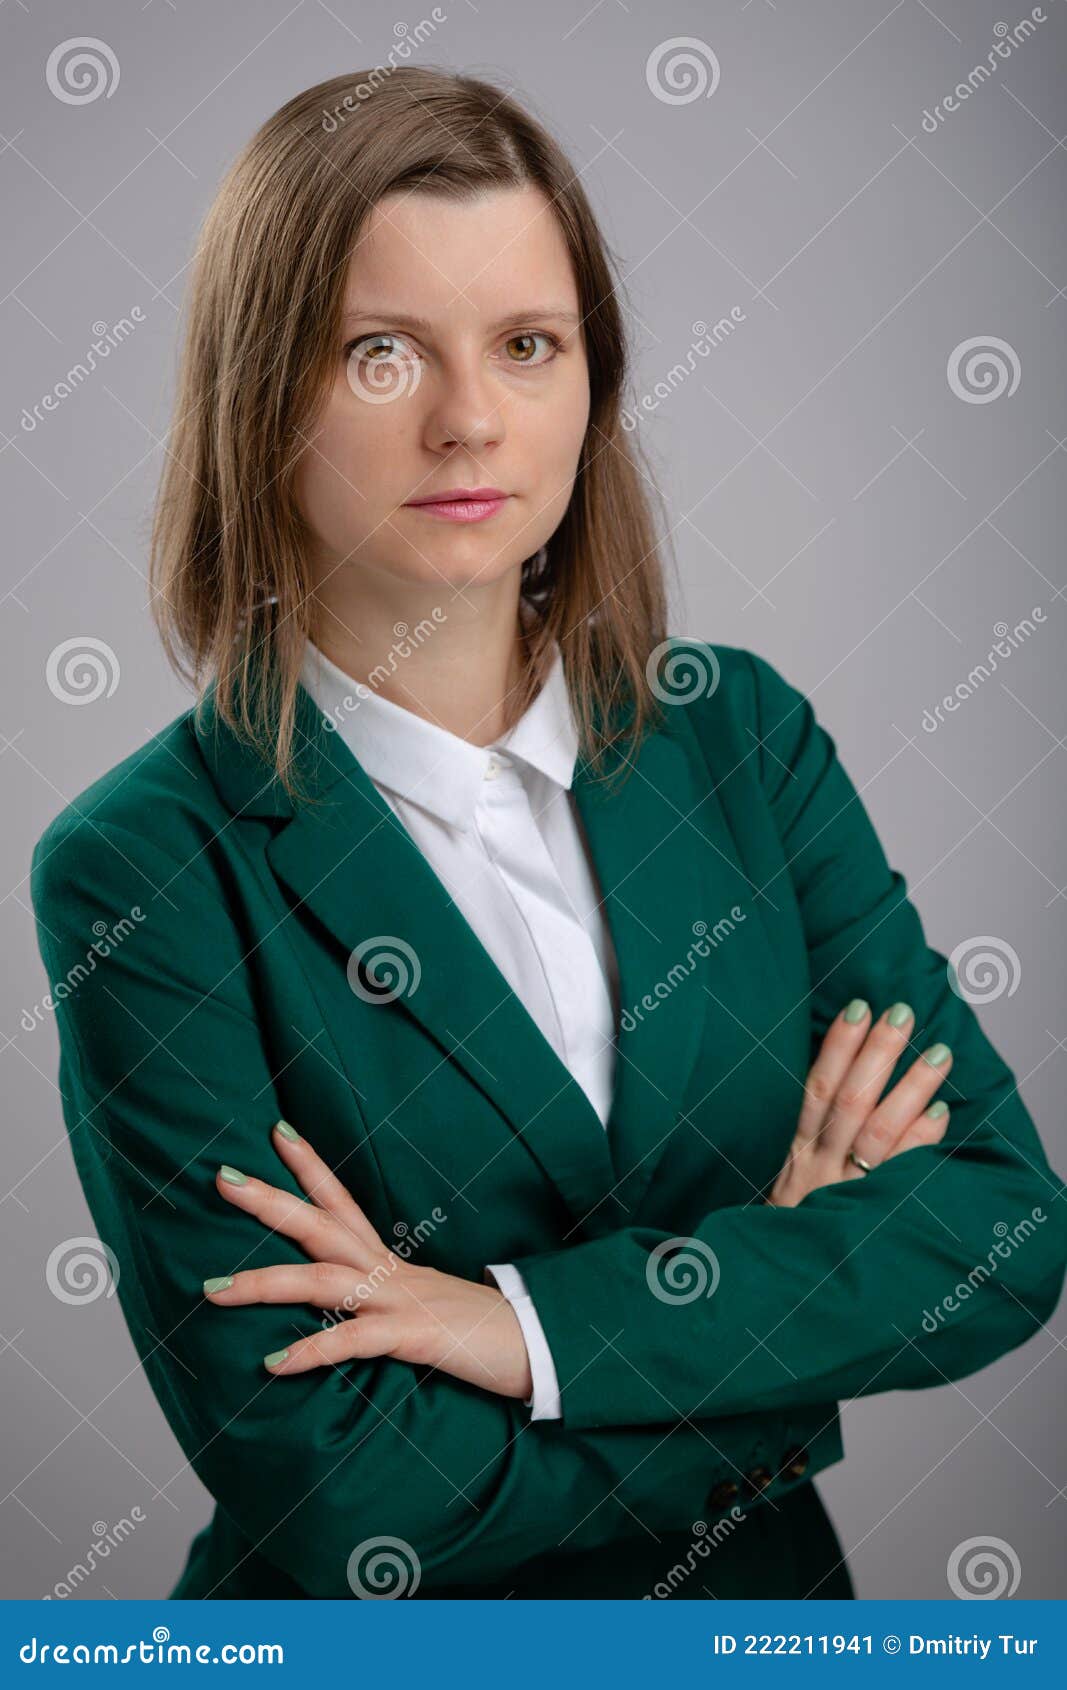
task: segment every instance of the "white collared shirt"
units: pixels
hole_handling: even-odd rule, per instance
[[[613,1093],[618,993],[616,960],[596,878],[571,792],[578,740],[558,643],[543,687],[517,723],[490,747],[480,747],[355,682],[308,640],[300,680],[428,860],[463,916],[606,1125]],[[561,1416],[558,1380],[544,1333],[520,1272],[510,1263],[486,1268],[516,1311],[529,1352],[534,1393],[527,1403],[535,1419]]]

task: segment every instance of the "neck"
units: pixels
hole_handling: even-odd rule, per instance
[[[385,592],[347,593],[343,602],[318,602],[314,643],[340,669],[374,693],[479,746],[495,742],[510,724],[526,667],[520,636],[519,571],[487,587],[450,592],[391,582]]]

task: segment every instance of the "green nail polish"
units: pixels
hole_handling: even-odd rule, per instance
[[[891,1007],[887,1014],[887,1023],[897,1029],[905,1024],[912,1016],[911,1006],[905,1002],[898,1002]]]
[[[938,1042],[923,1053],[925,1061],[933,1066],[940,1066],[947,1060],[951,1053],[946,1043]]]
[[[220,1174],[223,1180],[234,1185],[242,1185],[247,1183],[247,1177],[244,1173],[237,1169],[228,1165],[223,1164],[220,1168]]]
[[[263,1361],[265,1366],[269,1368],[277,1365],[283,1362],[289,1358],[289,1351],[287,1347],[278,1351],[270,1353],[264,1356]]]
[[[930,1105],[924,1112],[927,1117],[938,1119],[948,1113],[948,1105],[942,1100],[937,1100]]]
[[[280,1120],[276,1123],[277,1129],[281,1136],[290,1141],[298,1141],[300,1136],[294,1128],[289,1123],[284,1120]]]
[[[220,1276],[203,1280],[203,1289],[206,1294],[210,1294],[230,1288],[233,1284],[233,1276]]]
[[[869,1010],[869,1004],[861,998],[853,998],[843,1012],[843,1019],[850,1024],[854,1024],[862,1020]]]

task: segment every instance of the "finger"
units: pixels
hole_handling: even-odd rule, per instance
[[[943,1105],[940,1101],[930,1107],[941,1112],[933,1116],[928,1109],[904,1132],[889,1152],[886,1160],[910,1149],[931,1145],[941,1142],[948,1128],[950,1113],[947,1105]]]
[[[288,1122],[278,1121],[272,1129],[272,1138],[276,1150],[298,1180],[302,1188],[315,1203],[334,1216],[337,1221],[370,1246],[379,1247],[382,1242],[380,1236],[345,1186],[306,1138],[301,1137]]]
[[[897,1002],[874,1022],[863,1045],[853,1061],[837,1090],[819,1141],[820,1149],[843,1159],[854,1145],[858,1132],[872,1112],[895,1065],[904,1050],[914,1026],[914,1015],[909,1004]]]
[[[807,1076],[794,1144],[794,1150],[815,1140],[824,1126],[833,1097],[861,1047],[870,1025],[870,1008],[866,1001],[856,998],[834,1017],[823,1040],[817,1056]]]
[[[933,1045],[918,1058],[872,1112],[857,1133],[852,1149],[873,1166],[886,1159],[905,1130],[909,1129],[928,1104],[949,1073],[953,1060],[951,1049],[941,1042]]]
[[[312,1334],[264,1357],[264,1364],[274,1374],[300,1373],[322,1365],[337,1365],[351,1359],[364,1359],[391,1354],[398,1341],[396,1330],[392,1322],[384,1318],[367,1319],[357,1318],[344,1321],[320,1334]]]
[[[316,1262],[305,1264],[283,1264],[243,1271],[204,1280],[204,1294],[213,1302],[223,1306],[269,1303],[307,1304],[319,1308],[342,1308],[354,1314],[370,1294],[371,1287],[350,1267],[328,1262]]]
[[[293,1239],[315,1260],[337,1262],[358,1268],[368,1266],[371,1254],[364,1244],[325,1211],[295,1194],[289,1193],[224,1164],[216,1173],[216,1189],[229,1203],[250,1213],[271,1229]]]

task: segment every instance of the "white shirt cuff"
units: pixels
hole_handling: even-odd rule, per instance
[[[512,1306],[519,1321],[526,1344],[533,1383],[533,1396],[524,1402],[531,1408],[531,1420],[562,1418],[557,1374],[545,1334],[531,1297],[519,1270],[510,1264],[498,1264],[485,1269]]]

